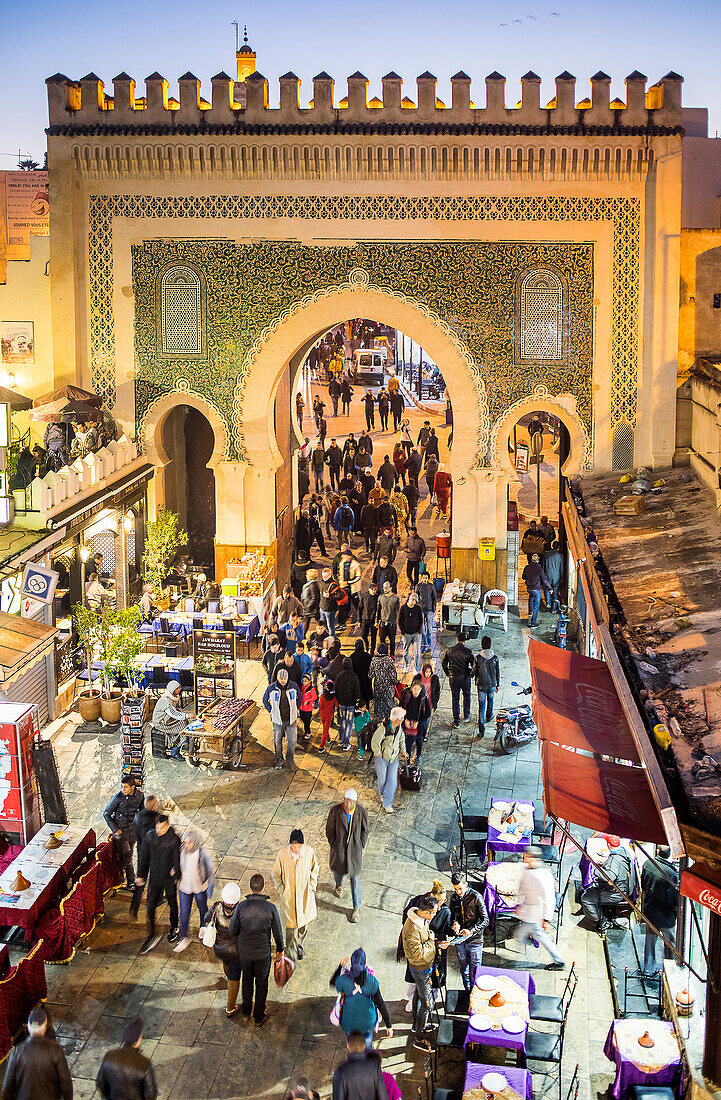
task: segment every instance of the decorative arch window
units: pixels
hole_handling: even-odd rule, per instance
[[[205,354],[203,343],[203,288],[199,274],[191,266],[180,264],[167,267],[160,278],[159,293],[159,353],[163,356],[177,358],[203,358]]]
[[[564,359],[564,285],[558,274],[548,269],[537,269],[526,273],[520,282],[518,323],[519,341],[519,359],[530,361],[559,361]]]

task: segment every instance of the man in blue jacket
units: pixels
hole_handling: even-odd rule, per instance
[[[333,517],[333,526],[337,533],[337,543],[339,548],[346,542],[350,547],[351,541],[351,537],[355,524],[355,515],[352,509],[348,503],[347,497],[343,496],[340,504]]]
[[[299,691],[295,683],[290,683],[288,669],[281,665],[276,669],[275,680],[267,687],[263,699],[263,704],[271,717],[274,733],[275,759],[275,770],[281,770],[284,762],[283,751],[283,736],[287,738],[287,753],[286,760],[292,770],[296,769],[294,761],[294,754],[297,741],[297,723],[299,704]]]
[[[550,594],[548,598],[548,603],[552,612],[558,611],[559,605],[559,589],[564,577],[564,561],[558,541],[553,541],[550,549],[545,552],[543,560],[543,568],[550,585]]]
[[[103,816],[112,834],[118,849],[128,888],[133,890],[135,878],[132,856],[136,838],[134,827],[135,815],[143,808],[144,798],[143,791],[136,787],[135,779],[130,775],[123,778],[121,791],[115,794],[104,810]]]

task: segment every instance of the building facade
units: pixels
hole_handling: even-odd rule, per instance
[[[290,408],[294,374],[312,343],[330,326],[355,316],[373,317],[410,335],[442,369],[455,412],[452,460],[454,570],[474,576],[480,537],[493,537],[501,557],[505,546],[509,432],[522,414],[539,408],[559,417],[569,432],[564,473],[669,464],[675,448],[682,125],[681,78],[671,72],[652,88],[638,71],[627,77],[625,101],[610,98],[610,78],[599,72],[591,80],[591,97],[577,102],[575,78],[566,72],[557,77],[553,100],[542,106],[540,79],[527,72],[518,106],[505,106],[505,78],[494,72],[485,80],[485,107],[473,106],[469,76],[454,75],[449,107],[437,99],[437,78],[428,72],[417,78],[415,100],[403,98],[401,77],[387,73],[380,98],[368,99],[368,80],[359,72],[348,78],[347,95],[337,103],[331,76],[318,74],[309,107],[301,106],[301,83],[292,72],[280,79],[279,106],[268,106],[268,85],[247,45],[237,54],[237,80],[219,72],[206,101],[192,72],[180,77],[177,100],[157,72],[147,78],[142,99],[128,74],[116,76],[111,96],[95,73],[75,82],[59,74],[48,80],[54,382],[76,381],[106,395],[127,434],[139,437],[156,468],[154,505],[175,501],[179,492],[172,454],[190,434],[173,419],[178,406],[202,414],[215,504],[215,567],[246,548],[267,547],[281,565],[291,531],[290,455],[299,442]]]

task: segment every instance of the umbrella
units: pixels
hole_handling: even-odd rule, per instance
[[[32,411],[31,419],[36,422],[69,423],[75,421],[101,421],[104,416],[103,410],[79,400],[59,400],[36,406]]]
[[[98,407],[102,404],[103,398],[97,395],[92,392],[73,385],[65,385],[34,400],[34,407],[38,408],[42,406],[57,402],[65,402],[69,401],[78,402],[83,402],[88,405]]]
[[[0,386],[0,404],[5,404],[10,406],[12,410],[17,411],[26,410],[32,407],[32,400],[14,390]]]

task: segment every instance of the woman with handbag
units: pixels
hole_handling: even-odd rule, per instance
[[[406,752],[410,765],[415,747],[415,764],[420,765],[424,737],[431,715],[431,707],[420,674],[416,674],[413,678],[410,685],[404,692],[399,703],[405,712],[404,728]]]
[[[367,965],[366,955],[363,949],[357,948],[348,959],[341,960],[329,983],[339,993],[338,1014],[338,1023],[348,1037],[354,1031],[364,1035],[367,1050],[371,1050],[374,1031],[380,1018],[386,1026],[386,1037],[392,1038],[393,1032],[388,1011],[380,990],[379,982]]]
[[[397,789],[399,760],[402,744],[404,709],[396,706],[391,709],[389,719],[378,725],[371,739],[371,748],[374,755],[374,764],[377,776],[379,794],[386,814],[394,813],[393,802]]]
[[[200,939],[202,940],[208,912],[208,900],[212,895],[214,882],[212,860],[209,852],[202,844],[201,832],[191,824],[185,831],[180,853],[180,864],[181,874],[178,888],[179,892],[179,925],[180,939],[174,949],[176,953],[183,952],[190,942],[188,935],[190,915],[194,898],[198,908],[200,919]]]
[[[237,937],[230,935],[229,926],[234,912],[241,898],[241,891],[237,883],[232,882],[226,884],[223,888],[220,901],[213,906],[207,919],[203,940],[204,945],[212,948],[215,955],[222,963],[228,984],[226,1015],[231,1017],[238,1009],[237,1000],[239,991],[241,971]]]

